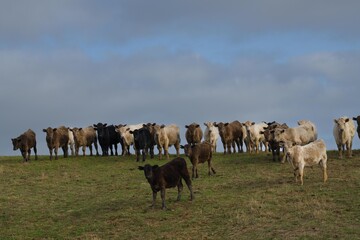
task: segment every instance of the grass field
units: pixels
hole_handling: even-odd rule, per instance
[[[166,193],[167,211],[161,210],[161,199],[159,193],[155,209],[150,208],[152,195],[151,190],[142,172],[136,168],[144,163],[135,163],[135,157],[73,157],[50,161],[47,156],[40,156],[39,160],[28,163],[22,163],[21,157],[0,157],[0,239],[336,239],[360,239],[360,151],[354,151],[354,157],[350,159],[337,159],[337,152],[328,152],[328,167],[329,181],[323,185],[321,169],[317,167],[305,169],[304,187],[295,183],[291,165],[271,162],[271,156],[264,153],[257,155],[242,154],[224,155],[219,153],[215,155],[213,165],[217,172],[215,176],[207,176],[207,165],[200,165],[199,172],[200,178],[193,181],[195,200],[189,202],[189,192],[185,185],[181,201],[176,202],[177,188],[168,189]],[[165,160],[147,160],[148,163],[163,165]],[[187,159],[189,171],[192,164]]]

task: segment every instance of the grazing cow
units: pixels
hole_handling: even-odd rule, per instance
[[[82,128],[74,128],[70,129],[73,133],[74,134],[75,146],[75,153],[77,157],[79,154],[79,148],[82,147],[83,155],[84,157],[85,155],[86,147],[89,147],[90,152],[90,156],[93,156],[92,148],[92,144],[94,144],[96,152],[96,155],[99,156],[98,149],[96,131],[92,126],[88,126],[90,127]]]
[[[123,142],[121,138],[117,132],[115,130],[115,126],[111,125],[108,126],[107,123],[101,124],[103,123],[99,123],[97,124],[93,124],[94,129],[97,131],[97,137],[102,150],[102,156],[108,156],[109,154],[109,148],[112,156],[114,155],[113,148],[114,145],[115,155],[118,156],[118,148],[117,144],[120,143],[122,147],[122,152],[124,156],[124,149]]]
[[[47,129],[43,129],[43,132],[47,133],[46,134],[46,139],[50,154],[50,160],[52,160],[53,150],[54,150],[56,161],[58,158],[58,150],[61,146],[64,154],[64,158],[68,157],[68,147],[69,137],[68,128],[64,127],[65,126],[61,126],[57,128],[53,128],[49,127]]]
[[[242,124],[246,127],[247,135],[247,140],[249,144],[249,152],[251,153],[255,150],[256,153],[259,153],[260,146],[261,142],[265,144],[265,149],[266,153],[268,149],[268,144],[265,140],[265,137],[263,133],[268,126],[266,123],[262,122],[263,123],[257,123],[248,121]]]
[[[169,159],[169,155],[168,150],[170,146],[174,145],[178,157],[179,157],[180,141],[180,131],[178,126],[174,124],[166,126],[164,125],[159,126],[159,125],[154,126],[155,128],[155,139],[159,153],[159,158],[161,161],[162,157],[162,149],[164,149],[164,155],[165,155],[167,159]]]
[[[340,117],[342,118],[334,119],[334,123],[333,134],[338,148],[339,154],[339,158],[342,158],[342,152],[345,151],[345,147],[346,145],[347,152],[347,156],[350,157],[352,156],[352,143],[355,133],[355,126],[353,121],[352,121],[347,117]]]
[[[148,128],[143,127],[143,128],[133,130],[135,131],[130,131],[131,135],[132,133],[134,137],[134,143],[136,155],[136,161],[139,161],[140,151],[141,149],[142,153],[142,160],[144,161],[146,160],[146,156],[148,153],[148,149],[152,147],[153,148],[150,131],[149,130]]]
[[[18,149],[20,149],[24,161],[26,162],[30,160],[31,148],[35,149],[34,150],[35,156],[35,160],[39,159],[38,158],[37,155],[36,138],[36,134],[30,129],[28,129],[28,130],[19,136],[19,137],[11,139],[12,140],[13,148],[14,151]]]
[[[231,154],[231,148],[232,146],[234,150],[234,154],[236,151],[235,146],[235,142],[238,148],[238,153],[243,152],[243,134],[244,136],[242,124],[238,121],[234,121],[230,123],[224,123],[220,122],[218,123],[214,122],[214,125],[218,128],[222,143],[223,143],[224,153],[224,154],[229,153],[227,154]]]
[[[215,123],[210,122],[206,122],[203,124],[207,127],[206,128],[204,132],[204,140],[212,145],[212,151],[216,153],[217,141],[219,137],[219,132],[218,128],[213,124]]]
[[[130,133],[130,131],[135,131],[133,130],[139,129],[143,127],[143,124],[129,125],[125,124],[125,125],[120,124],[120,125],[114,127],[116,128],[115,130],[120,136],[123,142],[124,147],[124,151],[123,155],[130,155],[130,146],[134,144],[134,139],[133,134]]]
[[[286,129],[289,127],[284,123],[285,124],[280,124],[274,121],[275,122],[268,123],[267,122],[268,126],[263,133],[265,137],[265,139],[268,143],[270,151],[271,149],[273,161],[276,161],[276,157],[279,162],[280,160],[280,146],[279,142],[275,141],[274,136],[275,129]]]
[[[356,116],[358,117],[353,117],[353,120],[357,122],[357,131],[359,139],[360,137],[360,116]]]
[[[197,143],[200,143],[202,139],[203,135],[202,129],[201,129],[199,124],[195,123],[193,123],[189,125],[185,125],[185,129],[186,127],[187,129],[185,133],[185,137],[188,143],[189,144],[193,145]]]
[[[155,129],[156,123],[146,123],[148,124],[143,124],[143,127],[148,129],[150,133],[151,138],[150,151],[150,156],[152,160],[154,157],[154,148],[156,144],[155,137],[156,133]]]
[[[194,198],[191,181],[187,167],[185,159],[178,157],[161,166],[156,165],[152,166],[148,164],[144,166],[139,166],[138,169],[143,170],[146,178],[151,187],[153,194],[152,204],[152,208],[156,207],[155,206],[155,202],[158,190],[161,192],[162,204],[162,209],[164,210],[166,209],[165,200],[165,189],[168,188],[178,187],[178,194],[177,201],[180,201],[181,195],[183,188],[182,179],[184,179],[189,189],[190,193],[190,199],[193,200]]]
[[[68,132],[69,136],[69,140],[68,144],[70,148],[71,152],[71,155],[74,156],[75,154],[75,142],[73,133],[70,129],[69,127]]]
[[[304,167],[307,166],[312,166],[318,164],[321,166],[323,173],[323,179],[324,183],[326,182],[328,177],[327,174],[327,159],[326,146],[323,140],[320,139],[303,146],[297,145],[291,147],[291,142],[286,148],[286,157],[288,161],[292,163],[294,169],[295,181],[297,182],[299,176],[300,178],[301,185],[303,185]]]
[[[198,178],[198,172],[197,165],[200,163],[208,162],[208,174],[211,175],[211,171],[215,174],[217,173],[216,172],[212,166],[211,161],[212,163],[212,155],[211,144],[206,142],[205,142],[194,145],[186,144],[185,146],[181,146],[182,149],[184,149],[185,155],[189,158],[192,163],[192,179],[197,178]]]

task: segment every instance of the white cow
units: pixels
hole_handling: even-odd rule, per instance
[[[128,150],[130,146],[134,144],[134,137],[132,133],[129,132],[132,131],[139,129],[143,127],[143,123],[140,124],[128,125],[127,124],[123,125],[122,124],[115,126],[115,131],[119,133],[120,136],[123,141],[124,147],[124,155],[128,154],[128,155],[130,154],[129,150]]]
[[[174,145],[177,153],[178,158],[180,153],[179,151],[180,149],[180,130],[178,126],[174,124],[171,124],[171,125],[164,126],[166,125],[160,125],[162,126],[156,125],[154,126],[155,132],[155,141],[157,145],[159,152],[159,159],[163,158],[162,157],[162,149],[164,149],[164,153],[167,159],[169,160],[169,155],[168,150],[170,146]]]
[[[307,130],[310,142],[317,140],[318,135],[316,126],[315,125],[315,124],[308,120],[299,120],[298,123],[298,125],[303,127]]]
[[[219,131],[217,127],[213,125],[215,124],[211,122],[206,122],[203,124],[207,127],[206,128],[204,132],[204,140],[209,143],[211,144],[212,148],[212,152],[216,152],[217,142],[217,141],[219,137]]]
[[[71,150],[71,155],[74,156],[75,154],[75,142],[73,133],[70,129],[70,128],[68,129],[69,135],[69,139],[68,144]]]
[[[327,174],[327,159],[326,146],[323,140],[320,139],[303,146],[298,145],[292,146],[292,144],[288,145],[289,143],[286,144],[286,157],[288,161],[292,164],[294,169],[295,180],[297,183],[298,177],[300,177],[301,185],[303,185],[304,167],[307,166],[311,166],[319,164],[321,166],[323,173],[323,179],[324,183],[326,182],[328,177]]]
[[[268,150],[268,144],[265,140],[265,136],[263,133],[268,126],[266,123],[262,122],[263,123],[257,123],[248,121],[242,124],[246,127],[247,136],[247,140],[249,149],[248,149],[251,154],[255,149],[256,153],[259,153],[261,143],[264,143],[266,153]]]
[[[333,133],[338,149],[339,153],[339,157],[342,158],[342,152],[345,151],[345,145],[346,147],[348,157],[352,157],[352,143],[355,133],[355,126],[352,120],[351,119],[345,116],[337,119],[334,119],[334,123]]]

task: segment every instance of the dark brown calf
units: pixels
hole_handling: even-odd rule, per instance
[[[212,155],[211,144],[207,143],[208,142],[204,142],[199,144],[193,145],[186,144],[185,146],[180,147],[184,149],[185,155],[189,158],[192,163],[193,167],[192,168],[192,179],[197,178],[198,178],[198,172],[197,165],[200,163],[208,162],[208,174],[211,175],[211,170],[215,175],[216,173],[214,169],[211,164],[212,159]]]
[[[13,139],[11,139],[13,144],[13,149],[14,151],[18,149],[20,149],[24,161],[26,162],[31,159],[30,158],[31,148],[34,148],[35,158],[36,161],[37,159],[37,155],[36,138],[36,134],[30,129],[29,129],[18,137]]]
[[[178,157],[159,167],[158,165],[152,166],[148,164],[144,166],[139,166],[138,169],[144,171],[145,176],[151,187],[153,193],[153,197],[152,206],[154,209],[157,192],[161,190],[162,205],[162,209],[166,209],[165,200],[165,189],[168,188],[178,187],[178,194],[177,201],[179,201],[181,197],[181,193],[183,189],[182,180],[184,179],[190,191],[190,199],[193,200],[194,198],[192,188],[191,180],[188,171],[185,159]]]

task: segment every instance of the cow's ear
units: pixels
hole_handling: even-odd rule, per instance
[[[55,132],[57,129],[58,128],[54,128],[53,131]]]
[[[358,119],[356,117],[352,117],[354,118],[352,119],[356,121]]]
[[[98,126],[95,124],[93,124],[94,129],[96,127]]]
[[[156,165],[153,165],[155,166],[152,166],[153,171],[154,170],[158,168],[160,166]]]
[[[334,121],[337,125],[338,121],[337,118],[336,120],[335,118]]]
[[[224,125],[226,126],[230,123],[226,123]]]
[[[260,134],[264,134],[265,132],[264,131],[260,131]]]
[[[142,166],[138,166],[138,170],[144,170],[144,167]]]
[[[185,125],[185,128],[189,128],[189,126],[187,125]]]
[[[107,123],[104,123],[103,126],[106,127],[107,125]]]
[[[179,148],[184,149],[184,146],[182,145],[179,146],[181,147]]]
[[[346,121],[344,122],[349,122],[350,119],[348,118],[344,120]]]
[[[43,132],[47,132],[46,129],[43,129]]]
[[[129,134],[133,134],[135,132],[130,130],[129,132],[131,133]]]
[[[199,128],[201,126],[198,124],[197,123],[196,128]]]
[[[145,124],[142,125],[143,127],[147,127],[147,125]]]
[[[255,122],[252,122],[251,125],[255,125]]]
[[[79,131],[83,130],[81,129],[83,128],[79,128]]]
[[[153,123],[152,126],[155,126],[156,124],[157,123]]]
[[[163,123],[160,128],[164,128],[165,126]]]

